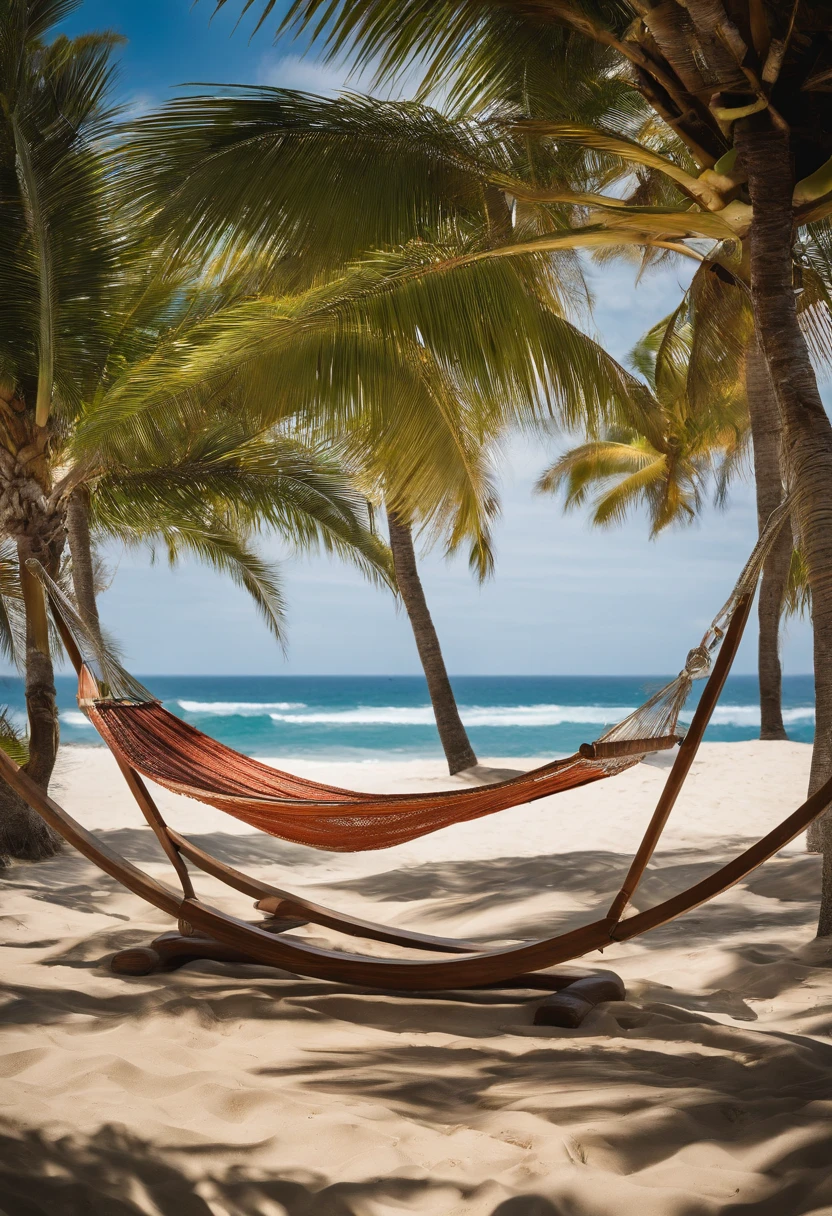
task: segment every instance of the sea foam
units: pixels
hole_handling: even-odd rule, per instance
[[[206,702],[177,699],[176,704],[187,713],[221,716],[266,716],[272,711],[297,710],[306,708],[305,703],[301,702],[240,702],[226,701]]]
[[[460,716],[467,727],[543,727],[569,724],[608,725],[617,723],[634,711],[635,707],[582,705],[572,706],[542,704],[510,707],[476,706],[460,706]],[[269,716],[276,722],[299,725],[339,725],[434,726],[434,718],[431,706],[415,707],[361,707],[341,711],[271,712]],[[714,725],[752,727],[760,724],[760,711],[757,705],[726,705],[716,707],[711,720]],[[797,707],[783,710],[783,719],[786,724],[814,721],[815,712],[813,707]],[[689,724],[693,715],[692,709],[682,713],[680,720]]]
[[[632,712],[630,707],[602,706],[565,706],[541,704],[514,706],[460,706],[460,715],[467,726],[526,727],[557,725],[565,723],[614,723]],[[340,711],[313,711],[306,713],[274,713],[270,715],[274,721],[295,724],[370,725],[403,726],[433,726],[435,722],[432,707],[427,705],[415,707],[362,707]]]

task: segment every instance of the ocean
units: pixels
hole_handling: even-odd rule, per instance
[[[349,759],[442,757],[423,678],[399,676],[142,676],[143,682],[172,712],[239,751],[258,756]],[[452,679],[463,720],[480,757],[558,756],[570,753],[638,706],[670,677],[465,676]],[[760,728],[756,677],[734,676],[729,679],[705,738],[716,742],[755,739]],[[815,726],[812,676],[787,676],[783,686],[784,719],[791,739],[811,743]],[[62,740],[67,743],[98,745],[99,737],[75,705],[75,677],[57,678]],[[0,703],[6,703],[15,720],[25,721],[22,685],[18,678],[0,679]],[[703,684],[699,682],[684,716],[687,721]]]

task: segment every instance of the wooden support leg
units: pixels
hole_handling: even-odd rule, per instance
[[[534,1025],[570,1028],[578,1027],[595,1006],[603,1002],[625,999],[625,986],[619,977],[610,971],[599,975],[581,978],[547,998],[538,1006],[534,1018]]]
[[[287,900],[274,896],[267,896],[256,901],[254,905],[255,909],[272,918],[292,920],[296,925],[309,924],[308,918],[305,916],[303,908]]]
[[[199,959],[257,964],[261,961],[254,956],[222,943],[202,932],[194,931],[187,934],[175,930],[160,935],[147,947],[128,948],[115,954],[110,961],[110,968],[115,974],[146,975],[158,970],[172,970]],[[258,927],[278,934],[308,922],[304,920],[275,918],[258,923]]]
[[[173,970],[189,962],[201,959],[212,959],[228,962],[252,962],[256,961],[234,949],[199,933],[186,935],[173,931],[156,938],[149,947],[126,949],[116,954],[110,961],[111,970],[117,974],[146,975],[158,970]]]

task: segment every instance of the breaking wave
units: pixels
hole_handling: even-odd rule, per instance
[[[460,706],[460,714],[467,727],[541,727],[571,724],[604,725],[617,723],[633,711],[635,707],[586,705],[574,706],[541,704],[537,705],[501,707]],[[271,712],[269,716],[276,722],[300,725],[343,725],[434,726],[433,709],[428,705],[417,707],[360,707],[339,711]],[[726,705],[717,707],[712,718],[713,725],[746,727],[760,724],[760,707],[753,705]],[[815,712],[813,707],[799,707],[783,710],[784,723],[814,721]],[[693,713],[692,709],[682,714],[682,721],[689,722]]]
[[[177,699],[176,704],[188,713],[221,716],[266,716],[272,711],[296,710],[307,708],[304,702],[228,702],[224,701],[210,702],[205,702]]]

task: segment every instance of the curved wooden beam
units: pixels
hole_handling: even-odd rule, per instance
[[[555,938],[483,953],[464,955],[442,960],[383,959],[320,948],[286,935],[274,934],[236,919],[206,905],[186,900],[183,904],[183,917],[197,929],[264,962],[294,973],[362,986],[407,991],[428,991],[483,986],[516,978],[528,971],[538,971],[610,944],[609,925],[606,920],[596,922]]]
[[[364,986],[415,991],[425,991],[483,986],[508,980],[567,961],[620,940],[626,940],[674,918],[731,887],[800,833],[832,803],[832,778],[762,840],[713,875],[654,908],[615,925],[608,917],[557,936],[487,952],[474,953],[443,960],[381,959],[322,949],[288,936],[273,934],[238,920],[193,899],[183,899],[97,840],[36,785],[11,759],[0,750],[0,775],[73,846],[135,894],[162,910],[259,961],[297,973]]]
[[[305,897],[253,878],[216,858],[173,829],[167,828],[172,840],[181,853],[202,870],[237,890],[257,900],[272,898],[289,904],[303,913],[310,922],[333,929],[346,935],[414,948],[447,953],[471,953],[481,949],[479,944],[462,940],[430,935],[386,926],[347,915],[313,902]]]
[[[832,778],[767,836],[714,874],[652,909],[615,925],[608,917],[557,936],[517,946],[440,961],[380,959],[325,950],[282,935],[272,934],[192,901],[183,901],[187,921],[227,945],[234,945],[268,963],[296,973],[367,986],[420,991],[481,986],[511,979],[530,971],[537,971],[565,962],[618,941],[627,940],[675,918],[730,888],[807,828],[832,803]]]

